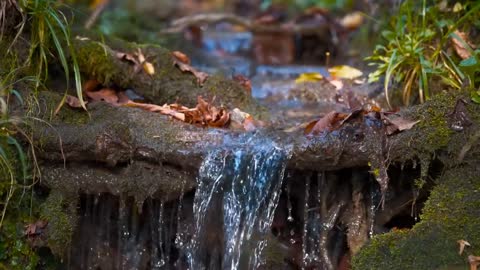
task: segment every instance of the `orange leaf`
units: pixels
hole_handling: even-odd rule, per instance
[[[118,105],[119,98],[115,90],[108,88],[104,88],[98,91],[91,91],[85,92],[87,96],[94,101],[103,101],[109,103],[109,104]]]
[[[173,51],[172,54],[177,60],[185,64],[189,65],[191,62],[187,55],[179,51]]]

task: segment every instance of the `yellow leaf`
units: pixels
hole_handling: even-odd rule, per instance
[[[455,13],[459,12],[463,10],[463,7],[461,3],[460,2],[456,2],[453,8],[453,12]]]
[[[329,71],[331,76],[335,78],[352,79],[358,78],[359,77],[363,75],[362,71],[346,65],[342,65],[338,66],[335,66],[327,70]]]
[[[295,83],[311,82],[315,82],[319,81],[323,79],[323,76],[319,73],[311,72],[309,73],[303,73],[298,76],[295,81]]]
[[[154,66],[149,62],[144,62],[142,66],[143,66],[143,68],[148,75],[153,75],[155,73]]]

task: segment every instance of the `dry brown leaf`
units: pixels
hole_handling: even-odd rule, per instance
[[[129,62],[130,63],[136,65],[136,66],[140,64],[136,57],[134,55],[127,53],[120,52],[116,52],[116,54],[115,54],[117,58],[123,61]]]
[[[467,34],[458,30],[455,30],[454,33],[463,40],[463,42],[459,40],[455,37],[451,37],[451,42],[452,40],[453,47],[458,56],[462,58],[463,59],[467,59],[471,57],[472,55],[471,53],[475,47],[468,37]],[[470,46],[470,48],[466,48],[466,45]]]
[[[89,92],[94,91],[100,89],[101,85],[98,81],[94,79],[91,79],[87,81],[83,84],[83,91],[85,92]]]
[[[416,124],[420,122],[420,120],[415,121],[411,120],[408,120],[401,117],[389,116],[385,116],[387,115],[383,114],[382,117],[385,121],[387,126],[386,127],[386,131],[387,135],[390,135],[398,131],[408,130],[410,129]]]
[[[39,220],[34,223],[27,224],[25,227],[24,234],[24,235],[29,237],[37,235],[42,233],[42,230],[47,226],[48,222],[48,221],[43,220]]]
[[[459,255],[463,255],[462,254],[466,246],[471,246],[470,243],[462,239],[460,240],[457,241],[457,242],[459,245]]]
[[[173,56],[174,65],[178,67],[182,72],[189,72],[193,74],[196,78],[199,85],[203,85],[209,75],[207,73],[196,70],[195,68],[183,62],[177,58],[178,57]]]
[[[80,101],[77,97],[69,95],[67,95],[65,101],[70,107],[75,108],[82,108],[82,105]],[[85,101],[85,104],[87,104],[87,101]]]
[[[103,101],[113,105],[118,105],[119,103],[119,98],[115,90],[110,88],[103,88],[103,89],[96,91],[90,91],[86,92],[87,96],[94,101]]]
[[[139,103],[137,102],[130,101],[122,105],[124,106],[138,108],[148,111],[162,113],[160,114],[171,116],[176,119],[185,122],[185,114],[173,109],[168,105],[164,105],[162,106],[154,104]]]
[[[191,62],[188,56],[185,54],[179,51],[173,51],[172,54],[177,60],[185,64],[189,65]]]
[[[245,90],[250,97],[251,95],[252,87],[251,82],[248,78],[240,74],[238,74],[233,76],[233,80],[239,83]]]
[[[468,259],[470,266],[470,270],[477,270],[477,268],[480,263],[480,256],[469,255],[468,258]]]
[[[337,124],[346,117],[345,115],[338,113],[334,111],[330,112],[320,119],[316,121],[310,122],[305,129],[304,133],[307,135],[317,135],[324,131],[330,131],[335,128],[336,123]]]

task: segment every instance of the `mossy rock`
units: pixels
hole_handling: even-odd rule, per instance
[[[215,105],[223,105],[231,109],[237,107],[259,118],[265,119],[267,115],[265,109],[261,106],[235,81],[216,75],[209,76],[203,85],[199,85],[195,77],[190,73],[180,71],[173,63],[171,52],[164,48],[156,45],[131,43],[116,39],[107,40],[108,44],[96,41],[90,38],[78,38],[73,41],[80,69],[86,78],[95,78],[104,85],[109,86],[113,85],[134,90],[156,104],[173,103],[177,102],[190,107],[197,105],[197,96],[202,96],[208,100],[215,98]],[[152,76],[141,70],[135,73],[133,64],[120,59],[116,56],[117,52],[134,54],[140,48],[147,60],[154,65],[155,72]]]
[[[480,168],[470,167],[460,167],[449,170],[438,180],[438,185],[434,187],[421,215],[422,221],[414,226],[413,229],[396,231],[374,237],[370,243],[360,250],[358,255],[353,258],[353,269],[450,269],[463,266],[466,270],[468,264],[466,259],[469,254],[480,255],[480,183]],[[461,238],[472,244],[461,256],[458,252],[459,248],[457,243]]]
[[[76,205],[78,196],[75,195],[68,197],[60,192],[52,191],[45,202],[41,205],[41,219],[48,221],[47,230],[48,239],[47,240],[47,244],[52,253],[60,257],[67,255],[67,251],[70,246],[72,237],[77,221]]]

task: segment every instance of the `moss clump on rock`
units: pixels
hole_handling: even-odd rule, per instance
[[[72,236],[77,222],[76,208],[77,196],[72,196],[68,198],[60,192],[52,191],[41,207],[41,219],[48,221],[47,232],[48,237],[47,242],[48,247],[51,249],[52,253],[63,258],[65,255],[71,243]]]
[[[467,265],[466,258],[469,254],[480,255],[480,196],[480,187],[479,168],[473,167],[459,167],[447,171],[438,181],[438,185],[434,187],[421,216],[422,221],[409,230],[395,231],[374,237],[368,245],[361,249],[360,253],[353,258],[353,269],[436,269],[459,265]],[[464,239],[471,243],[472,247],[467,249],[462,255],[458,255],[458,247],[457,240]]]
[[[237,107],[259,118],[266,119],[266,110],[257,103],[237,82],[214,75],[209,77],[203,85],[199,85],[195,77],[190,72],[183,72],[174,66],[173,59],[170,51],[162,47],[155,45],[130,43],[117,39],[111,39],[104,43],[88,38],[78,38],[73,41],[80,69],[87,77],[94,78],[106,86],[113,85],[134,90],[156,104],[172,103],[177,102],[190,107],[196,105],[198,95],[208,99],[216,98],[216,103],[226,106],[231,109]],[[117,52],[132,54],[140,50],[154,66],[156,72],[151,76],[142,71],[135,72],[133,64],[121,59],[117,56]]]

